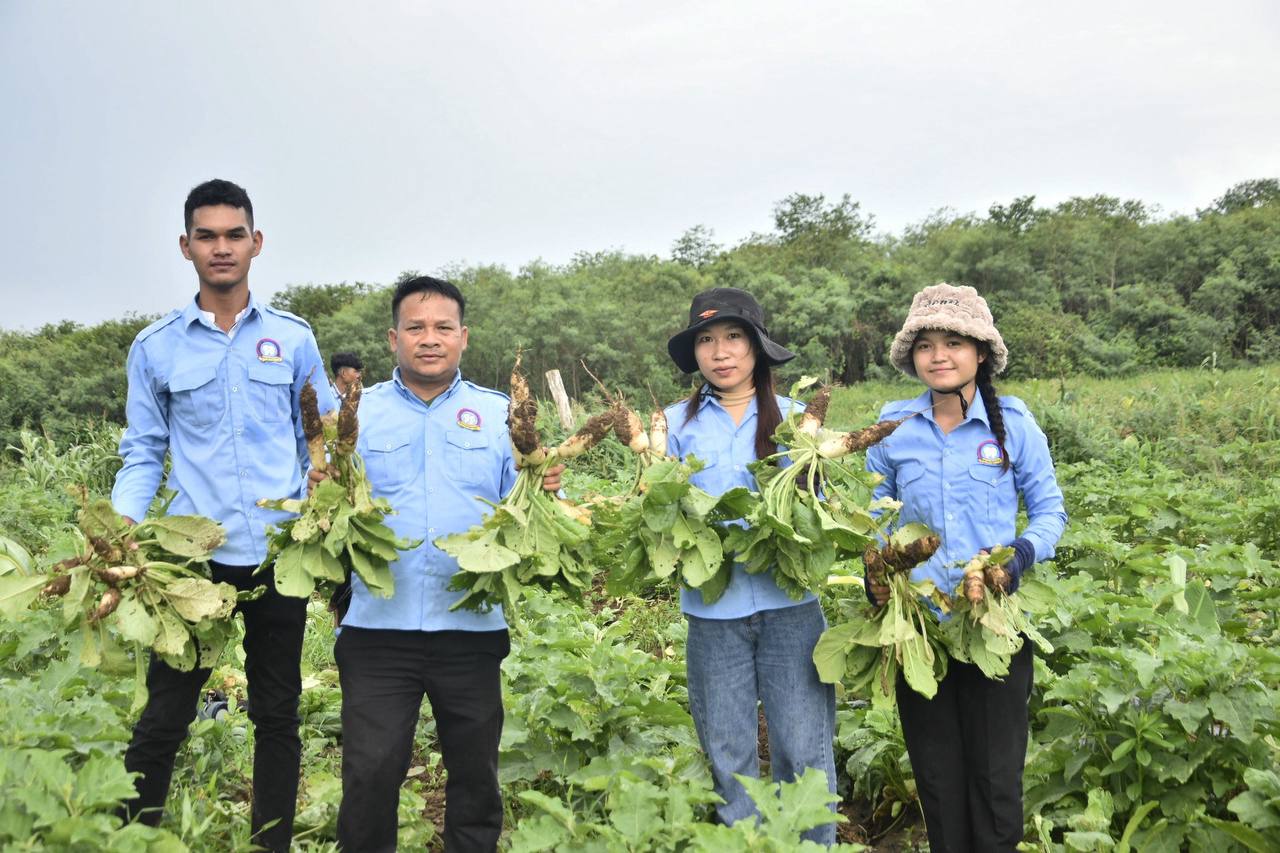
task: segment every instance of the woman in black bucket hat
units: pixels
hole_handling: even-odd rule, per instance
[[[835,792],[833,687],[819,682],[811,654],[826,622],[813,594],[797,602],[779,588],[771,571],[751,575],[738,564],[699,589],[682,591],[682,609],[688,620],[687,666],[690,707],[699,739],[710,765],[717,794],[725,801],[716,807],[719,819],[727,824],[755,816],[757,809],[733,774],[758,777],[757,703],[762,704],[767,724],[772,776],[776,781],[790,781],[812,766],[826,772],[829,789]],[[774,393],[772,367],[790,361],[795,355],[769,337],[762,308],[752,295],[737,288],[714,288],[693,297],[688,326],[668,341],[668,353],[684,373],[699,372],[705,382],[685,401],[667,408],[670,453],[699,459],[705,466],[691,478],[693,483],[714,496],[738,486],[757,488],[748,464],[777,451],[772,436],[785,413],[801,405]],[[834,823],[811,829],[804,838],[829,845],[835,841]]]

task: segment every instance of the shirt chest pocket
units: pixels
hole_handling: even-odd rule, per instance
[[[271,423],[290,420],[292,410],[291,399],[292,372],[286,364],[250,364],[248,371],[248,381],[250,400],[255,415],[261,422]]]
[[[402,488],[412,480],[415,472],[410,441],[406,439],[371,437],[363,454],[363,459],[369,479],[375,494],[384,495]]]
[[[968,497],[970,506],[976,511],[989,518],[1000,505],[1000,495],[1003,490],[1011,488],[1012,478],[1011,472],[1005,472],[1001,466],[982,463],[972,463],[969,468],[969,475],[965,481],[968,487]]]
[[[445,432],[445,463],[449,477],[457,484],[471,486],[478,486],[492,481],[495,474],[495,460],[491,457],[489,439],[484,433],[460,429],[452,429]]]
[[[933,504],[937,496],[928,486],[928,478],[924,477],[926,466],[919,461],[906,461],[897,466],[895,473],[896,498],[904,504],[904,517],[910,516],[910,520],[927,519],[932,517]]]
[[[169,378],[168,385],[171,418],[186,424],[201,427],[212,426],[221,420],[226,407],[224,383],[218,381],[216,364],[177,372]]]

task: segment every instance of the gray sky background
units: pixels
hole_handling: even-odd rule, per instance
[[[1280,176],[1280,3],[1174,0],[1043,2],[615,2],[366,3],[308,2],[50,2],[0,0],[0,259],[1,329],[31,329],[62,318],[84,322],[171,309],[195,292],[194,274],[177,250],[182,201],[191,186],[211,176],[233,179],[249,189],[266,243],[250,279],[260,297],[294,282],[388,281],[408,267],[430,272],[453,263],[500,263],[514,270],[536,257],[560,264],[577,252],[616,248],[665,256],[684,229],[702,223],[727,245],[771,226],[771,206],[791,192],[851,194],[886,232],[896,232],[942,207],[978,212],[1026,193],[1049,205],[1073,195],[1104,193],[1159,204],[1166,213],[1192,213],[1242,179]]]

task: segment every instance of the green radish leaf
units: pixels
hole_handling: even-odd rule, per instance
[[[121,603],[115,613],[116,628],[124,639],[150,647],[155,640],[159,627],[157,621],[137,595],[126,589]]]
[[[821,681],[832,684],[839,683],[845,674],[848,654],[853,645],[852,636],[858,632],[861,627],[859,622],[849,622],[826,629],[819,638],[812,653],[812,658]]]
[[[43,587],[52,580],[54,576],[30,576],[13,573],[0,576],[0,613],[10,618],[18,618],[39,595]]]
[[[153,647],[157,653],[167,656],[182,656],[189,643],[190,636],[187,628],[179,617],[171,611],[166,609],[161,609],[156,613],[157,633]]]
[[[721,500],[694,486],[691,486],[681,499],[681,511],[688,517],[705,521]]]
[[[164,516],[148,519],[140,524],[133,538],[154,537],[162,549],[177,556],[199,561],[208,560],[226,541],[225,530],[216,522],[201,516]]]
[[[924,524],[917,522],[911,522],[896,529],[889,537],[889,542],[896,546],[905,546],[917,540],[927,536],[933,535],[933,531]]]
[[[309,598],[315,589],[315,582],[307,567],[306,560],[307,545],[293,544],[281,552],[277,557],[274,564],[274,583],[277,590],[281,595],[302,598]]]
[[[187,621],[194,623],[206,619],[230,618],[234,607],[235,599],[227,600],[218,586],[204,579],[184,578],[173,582],[166,586],[163,592],[164,597],[178,615]],[[221,584],[227,587],[231,585]]]

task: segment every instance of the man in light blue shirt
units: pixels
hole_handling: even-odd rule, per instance
[[[287,515],[257,507],[259,498],[303,497],[307,459],[299,411],[299,393],[310,376],[323,412],[335,408],[316,343],[305,320],[255,301],[249,292],[248,271],[262,247],[262,233],[254,229],[252,205],[244,189],[227,181],[211,180],[194,188],[186,200],[180,249],[196,269],[200,290],[192,301],[139,332],[128,355],[127,427],[119,449],[124,462],[111,493],[114,508],[132,522],[146,513],[162,481],[176,493],[168,512],[208,516],[223,525],[228,537],[211,562],[212,579],[246,589],[266,584],[265,594],[236,608],[244,616],[248,714],[255,727],[253,831],[255,842],[272,850],[289,849],[301,758],[297,708],[301,688],[300,659],[305,620],[305,600],[279,596],[269,575],[252,576],[266,555],[266,527]],[[137,798],[125,805],[124,816],[155,825],[160,820],[177,750],[186,735],[210,669],[175,670],[153,655],[147,675],[149,701],[136,726],[125,759],[126,769],[139,773]],[[166,451],[172,463],[166,480],[164,472]]]
[[[496,503],[511,490],[517,475],[507,429],[508,397],[462,379],[458,365],[468,339],[463,295],[450,282],[423,276],[400,283],[393,294],[389,341],[398,363],[391,380],[364,390],[360,405],[358,446],[375,496],[386,498],[398,513],[385,519],[398,536],[422,542],[391,564],[396,592],[386,599],[373,596],[357,576],[351,579],[351,598],[335,648],[343,696],[343,798],[338,817],[338,844],[349,851],[392,851],[396,847],[398,794],[410,764],[414,734],[424,695],[430,703],[447,777],[444,843],[446,851],[496,850],[503,814],[497,774],[498,748],[503,719],[499,665],[510,649],[507,626],[500,608],[484,613],[448,609],[464,594],[447,589],[457,561],[433,545],[437,538],[478,525],[489,508],[479,498]],[[553,491],[560,483],[556,468],[543,483]]]

